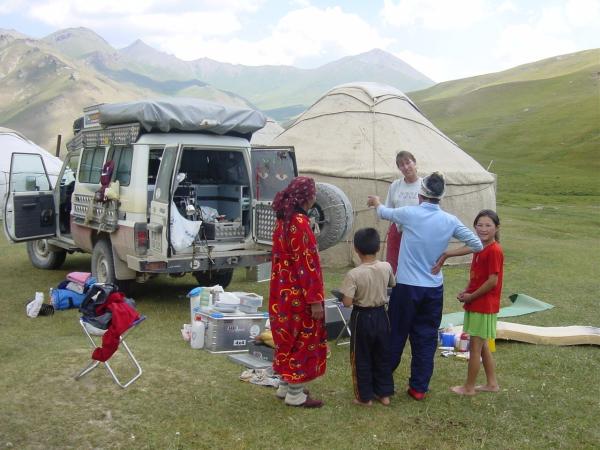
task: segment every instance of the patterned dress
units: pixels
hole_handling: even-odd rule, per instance
[[[311,316],[311,303],[323,302],[323,282],[316,240],[310,226],[308,217],[301,213],[296,213],[292,216],[287,231],[283,220],[278,220],[273,233],[273,249],[269,304],[270,323],[275,345],[275,357],[272,368],[288,383],[303,383],[314,379],[324,374],[326,369],[327,338],[324,320],[315,321]]]

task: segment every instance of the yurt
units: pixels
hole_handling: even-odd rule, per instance
[[[41,155],[52,186],[54,186],[56,182],[62,166],[62,161],[34,143],[18,132],[11,129],[0,127],[0,209],[4,208],[5,196],[9,180],[11,159],[13,153],[35,153]]]
[[[263,128],[252,134],[251,141],[251,145],[256,146],[263,146],[270,145],[273,139],[285,130],[272,118],[267,118],[266,124]]]
[[[495,177],[432,124],[405,94],[393,87],[372,82],[357,82],[338,86],[330,90],[294,121],[291,126],[273,140],[271,145],[291,145],[295,147],[299,171],[303,175],[312,176],[318,181],[334,184],[344,191],[352,203],[355,213],[353,230],[369,226],[378,228],[384,240],[389,223],[378,219],[374,211],[366,207],[367,195],[374,194],[385,200],[390,183],[401,175],[395,164],[395,155],[403,149],[415,154],[420,177],[435,171],[443,171],[447,184],[446,193],[440,205],[443,209],[458,216],[469,228],[478,211],[485,208],[495,209]],[[347,240],[322,253],[323,262],[328,265],[340,266],[349,265],[355,260],[352,250],[352,232]]]

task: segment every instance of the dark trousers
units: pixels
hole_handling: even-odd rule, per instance
[[[390,362],[390,323],[384,306],[373,308],[362,308],[354,305],[351,316],[351,331],[350,354],[355,397],[364,402],[371,400],[376,396],[381,397],[387,397],[392,395],[394,391],[393,377]]]
[[[419,392],[427,392],[430,380],[433,372],[435,351],[437,346],[438,330],[441,320],[443,305],[443,285],[438,287],[422,287],[398,284],[392,290],[388,312],[391,324],[391,366],[393,371],[399,366],[407,336],[410,340],[412,354],[411,367],[411,375],[409,381],[409,386]]]

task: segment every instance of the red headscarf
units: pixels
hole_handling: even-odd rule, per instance
[[[289,221],[298,207],[302,207],[303,204],[316,195],[316,187],[314,179],[309,177],[299,176],[292,180],[288,187],[277,193],[273,201],[272,206],[275,211],[278,218],[282,218],[287,222]]]

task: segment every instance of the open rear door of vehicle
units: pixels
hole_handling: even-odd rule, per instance
[[[293,147],[271,147],[262,146],[251,148],[252,181],[253,191],[252,195],[253,201],[252,205],[253,217],[253,238],[256,242],[270,245],[272,241],[272,234],[275,223],[275,215],[271,205],[276,193],[287,187],[290,182],[297,176],[297,166]]]
[[[55,200],[53,190],[41,155],[28,153],[13,153],[11,159],[11,165],[3,214],[4,220],[4,230],[7,238],[13,242],[23,242],[56,236],[57,220]]]
[[[165,258],[171,256],[170,243],[170,230],[171,215],[170,206],[172,199],[172,192],[174,180],[174,172],[178,160],[180,145],[167,145],[164,149],[157,177],[150,208],[150,221],[148,225],[150,249],[155,255]]]

